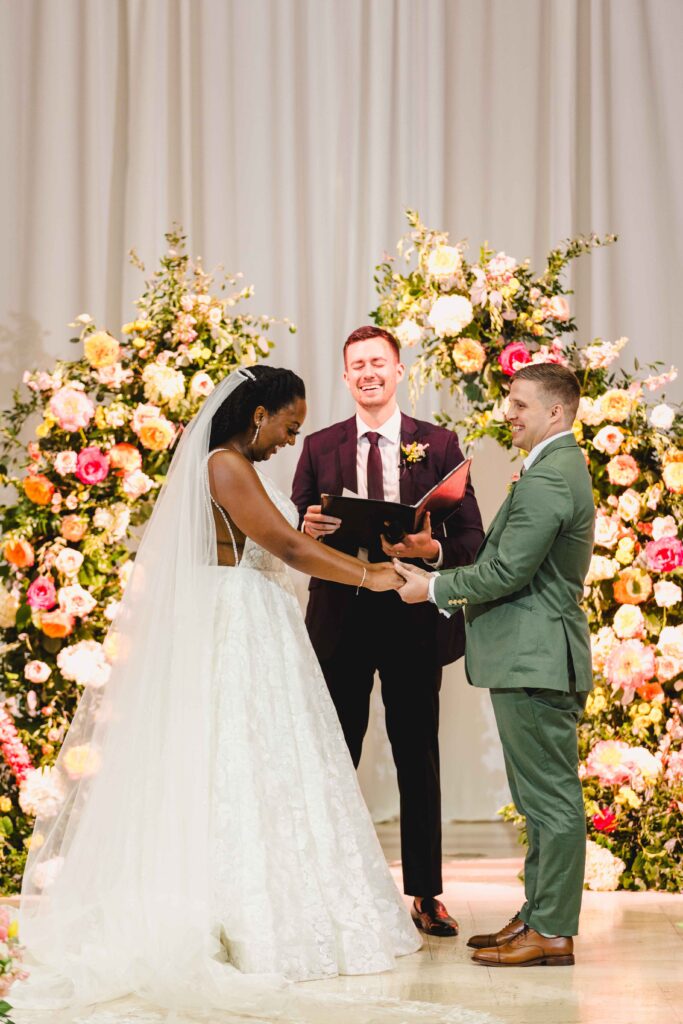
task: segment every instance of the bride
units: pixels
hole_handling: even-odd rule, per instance
[[[421,943],[386,865],[295,597],[286,566],[358,589],[395,590],[402,582],[388,563],[369,565],[321,545],[298,531],[295,507],[256,467],[286,444],[293,444],[306,414],[304,384],[292,371],[258,366],[232,373],[215,389],[182,437],[138,551],[132,576],[105,645],[113,664],[107,687],[85,690],[54,770],[52,812],[36,821],[22,892],[21,933],[28,950],[30,979],[12,989],[14,1006],[46,1008],[84,1006],[134,996],[150,1006],[199,1011],[214,1007],[281,1020],[319,1019],[309,1005],[284,982],[387,971],[398,956],[416,951]],[[334,997],[325,997],[322,1019],[330,1021]],[[138,1020],[142,1017],[114,1015],[107,1021]],[[339,1019],[352,1020],[346,1006]]]

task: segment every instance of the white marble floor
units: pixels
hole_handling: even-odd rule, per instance
[[[444,861],[445,902],[462,927],[456,939],[430,939],[419,953],[401,960],[395,972],[370,978],[346,978],[323,984],[338,990],[437,1002],[445,1005],[460,1004],[472,1010],[488,1013],[506,1024],[683,1024],[683,895],[659,893],[585,893],[580,936],[574,943],[577,961],[574,967],[496,969],[473,965],[465,939],[472,933],[494,931],[508,920],[522,903],[522,887],[517,877],[521,864],[520,848],[514,846],[514,836],[502,825],[458,825],[445,829],[444,849],[453,851],[455,858]],[[396,850],[397,832],[394,824],[377,828],[389,855]],[[477,857],[467,857],[458,852],[471,850],[478,842]],[[400,864],[394,860],[391,867],[400,885]],[[503,848],[506,856],[489,856]]]

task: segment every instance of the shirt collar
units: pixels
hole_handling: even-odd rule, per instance
[[[528,470],[538,457],[544,448],[559,438],[568,435],[573,434],[573,430],[569,429],[554,434],[538,443],[529,453],[523,462],[524,470]]]
[[[401,431],[401,413],[399,408],[397,407],[394,412],[384,424],[380,427],[369,427],[356,412],[356,417],[357,435],[359,438],[369,431],[374,431],[395,445],[400,441]]]

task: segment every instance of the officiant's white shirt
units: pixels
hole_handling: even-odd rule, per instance
[[[400,502],[400,457],[401,413],[398,406],[388,420],[380,427],[376,428],[368,426],[357,412],[356,416],[357,434],[357,493],[362,498],[367,498],[367,467],[370,443],[366,435],[371,430],[380,435],[378,443],[382,462],[384,497],[386,501]]]

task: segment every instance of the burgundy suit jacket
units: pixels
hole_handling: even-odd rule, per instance
[[[299,510],[300,522],[309,505],[320,503],[322,493],[341,494],[344,487],[357,492],[357,429],[355,416],[306,437],[293,482],[292,499]],[[414,504],[464,458],[456,434],[448,429],[401,414],[401,444],[419,443],[428,444],[426,457],[415,464],[402,464],[400,475],[400,499],[405,504]],[[307,623],[312,642],[320,658],[331,656],[338,642],[346,604],[356,596],[354,588],[311,578]],[[472,563],[484,537],[481,517],[471,483],[461,506],[435,534],[443,547],[443,569]],[[464,649],[464,625],[461,612],[446,619],[433,604],[407,606],[415,620],[413,635],[436,646],[439,664],[445,665],[463,655]],[[356,550],[345,546],[332,535],[326,543],[350,554],[356,554]],[[423,568],[431,568],[426,563],[416,562]]]

